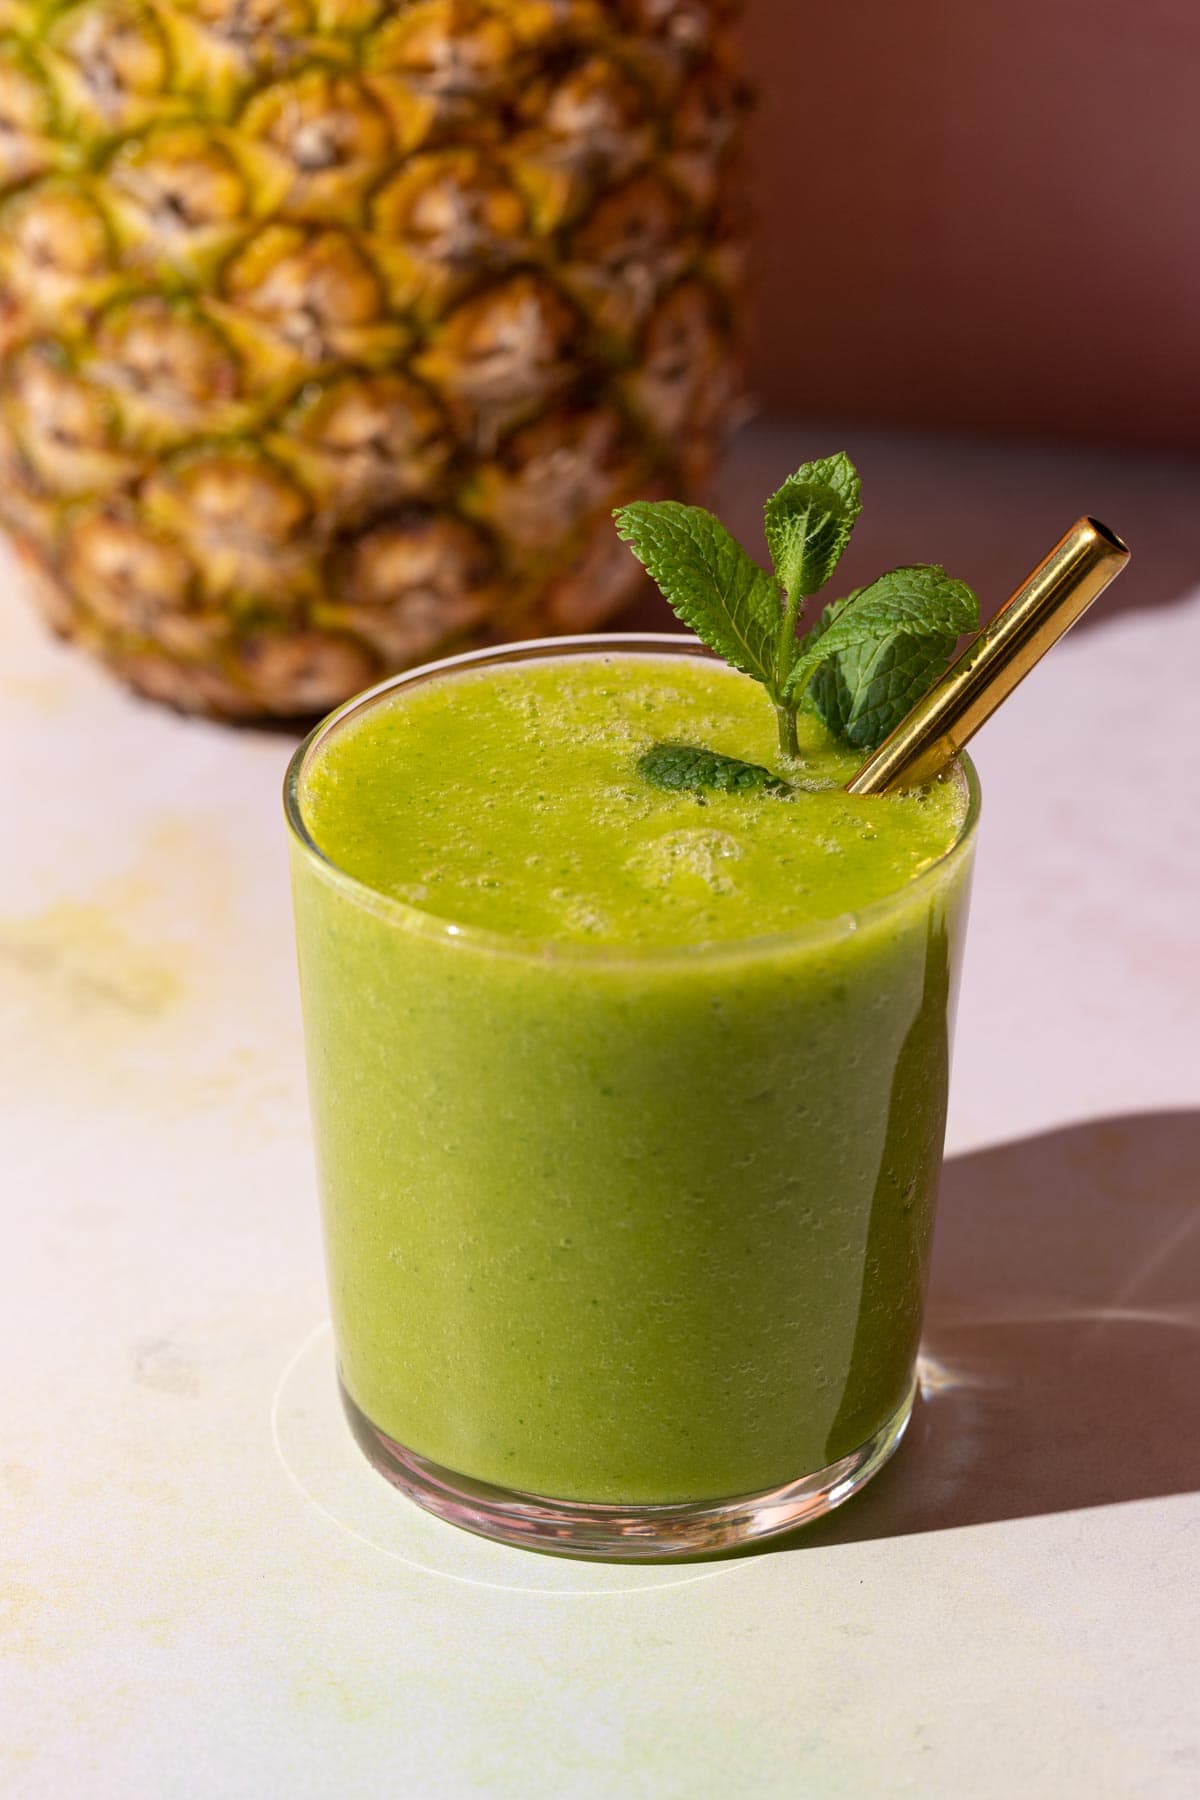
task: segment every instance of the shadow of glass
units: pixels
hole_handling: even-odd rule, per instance
[[[861,1496],[830,1518],[763,1549],[796,1549],[942,1529],[1200,1490],[1200,1439],[1193,1430],[1200,1391],[1200,1111],[1102,1119],[948,1161],[944,1173],[923,1344],[924,1392],[898,1455]]]

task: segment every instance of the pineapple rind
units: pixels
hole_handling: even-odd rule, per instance
[[[231,718],[312,715],[383,673],[446,650],[523,633],[590,629],[622,606],[639,574],[610,527],[611,508],[634,497],[700,489],[741,403],[738,345],[745,262],[741,127],[746,98],[733,41],[734,0],[195,0],[0,0],[0,517],[23,551],[48,620],[154,699]]]

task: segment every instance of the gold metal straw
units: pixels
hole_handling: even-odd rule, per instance
[[[917,785],[931,778],[956,755],[1024,677],[1113,580],[1129,560],[1129,550],[1117,536],[1093,517],[1079,519],[937,682],[866,761],[846,787],[855,795],[878,795],[896,787]]]

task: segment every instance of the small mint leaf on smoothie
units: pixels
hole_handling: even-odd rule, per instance
[[[777,577],[787,597],[804,599],[816,593],[830,579],[844,551],[861,509],[861,485],[856,469],[843,452],[833,456],[804,464],[764,503],[765,534]]]
[[[936,672],[938,660],[944,663],[960,633],[979,629],[978,601],[970,588],[933,564],[896,568],[829,608],[819,626],[804,639],[784,687],[784,702],[795,707],[818,669],[854,654],[854,664],[846,664],[847,685],[856,691],[877,678],[887,683],[894,647],[907,638],[925,642],[928,651],[927,672]]]
[[[759,791],[787,798],[793,797],[795,789],[764,766],[743,761],[699,746],[665,743],[658,743],[638,757],[637,772],[650,784],[664,790]]]
[[[615,512],[618,534],[628,542],[680,620],[730,665],[762,682],[774,699],[777,693],[777,659],[782,600],[776,581],[764,571],[715,517],[703,508],[669,502],[634,502]]]

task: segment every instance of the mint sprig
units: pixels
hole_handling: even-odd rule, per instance
[[[616,512],[617,528],[655,580],[677,616],[726,661],[761,682],[776,707],[782,753],[797,755],[796,715],[800,704],[808,702],[834,733],[855,746],[873,747],[884,739],[944,667],[960,634],[979,628],[979,606],[971,589],[934,564],[898,568],[826,607],[821,620],[801,639],[796,632],[806,603],[833,575],[861,510],[861,486],[853,463],[842,453],[802,465],[764,504],[764,525],[774,572],[765,571],[709,511],[672,502],[636,502]]]

